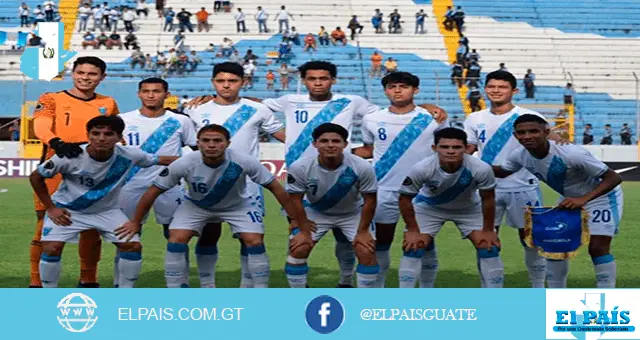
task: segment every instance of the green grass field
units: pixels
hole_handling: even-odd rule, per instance
[[[0,189],[5,188],[9,191],[0,194],[0,277],[0,287],[27,287],[29,283],[29,245],[34,231],[35,215],[33,211],[32,192],[27,179],[3,179],[0,183]],[[440,264],[436,287],[479,288],[479,277],[477,272],[475,252],[470,242],[461,240],[458,231],[452,224],[448,224],[437,237],[436,242],[439,254]],[[618,265],[618,287],[640,288],[640,253],[635,252],[634,244],[640,241],[640,229],[634,226],[636,220],[640,220],[640,183],[624,183],[625,204],[620,234],[614,240],[612,250]],[[268,211],[265,241],[271,262],[272,271],[270,285],[274,287],[289,287],[283,270],[286,257],[287,227],[284,218],[280,216],[276,200],[267,192],[266,202]],[[144,246],[143,255],[143,271],[137,283],[137,287],[164,287],[163,262],[166,244],[161,227],[150,221],[145,227],[142,240]],[[311,287],[335,287],[339,275],[337,262],[334,256],[333,236],[329,233],[314,250],[309,261],[310,268],[309,283]],[[502,255],[505,265],[505,287],[529,287],[528,276],[524,265],[522,247],[519,242],[516,231],[510,228],[502,228],[501,235],[503,246]],[[216,277],[218,287],[237,287],[240,279],[239,264],[239,246],[237,241],[231,238],[229,231],[225,226],[219,246],[219,258]],[[577,259],[572,261],[568,287],[581,288],[595,287],[593,268],[587,250],[583,247]],[[79,273],[77,249],[76,245],[68,245],[63,256],[63,271],[59,287],[75,287]],[[103,244],[103,254],[99,269],[100,282],[105,287],[112,287],[114,245]],[[397,271],[401,252],[400,245],[402,233],[399,227],[392,250],[392,264],[386,282],[387,287],[397,287]],[[192,256],[191,283],[194,288],[199,286],[195,264]],[[557,195],[545,188],[545,202],[550,205],[555,202]]]

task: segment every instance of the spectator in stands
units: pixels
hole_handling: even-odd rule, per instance
[[[324,26],[320,26],[320,31],[318,34],[318,38],[321,46],[328,46],[329,44],[329,35]]]
[[[460,129],[464,129],[464,124],[460,121],[458,116],[453,116],[449,123],[449,127],[457,128]]]
[[[415,18],[416,16],[415,33],[416,34],[425,34],[426,32],[424,28],[424,24],[427,17],[428,17],[426,13],[425,13],[423,9],[420,10],[420,11],[416,13]]]
[[[207,52],[215,52],[215,45],[212,43],[210,43],[208,47],[204,50]]]
[[[104,2],[102,6],[102,13],[103,11],[102,20],[102,25],[107,29],[105,30],[109,30],[111,29],[109,13],[110,13],[110,9],[107,2]]]
[[[21,22],[20,27],[28,27],[29,25],[29,18],[30,10],[26,3],[23,2],[19,8],[19,12],[20,20]]]
[[[375,9],[374,15],[373,15],[371,20],[373,28],[375,29],[375,33],[384,33],[382,26],[383,24],[383,20],[384,16],[380,9]]]
[[[179,112],[183,112],[185,108],[185,107],[189,101],[189,97],[187,95],[183,95],[179,102],[178,109]]]
[[[36,46],[40,47],[40,46],[44,47],[44,44],[41,38],[34,34],[31,34],[31,38],[29,38],[28,45],[29,46]]]
[[[245,14],[243,13],[241,8],[237,8],[237,12],[234,16],[236,24],[237,32],[238,33],[243,32],[241,33],[246,33],[247,31],[245,21]]]
[[[154,68],[154,64],[153,59],[149,53],[145,54],[145,69],[148,70],[153,70]]]
[[[175,11],[172,10],[172,7],[167,8],[164,13],[165,22],[164,26],[163,31],[169,31],[169,32],[173,31],[174,26],[173,22],[174,18],[176,15]]]
[[[123,49],[123,45],[121,40],[121,36],[116,32],[115,31],[110,34],[110,35],[106,45],[109,50],[113,49],[114,46],[118,46],[121,51]]]
[[[401,15],[399,14],[397,9],[394,9],[393,14],[392,12],[389,16],[390,20],[389,25],[389,33],[398,33],[401,29]]]
[[[51,22],[55,21],[54,15],[55,7],[55,3],[52,1],[48,0],[43,3],[43,6],[45,15],[45,19],[47,22]]]
[[[246,61],[254,61],[260,58],[258,56],[254,54],[252,49],[248,49],[245,54],[243,58]]]
[[[371,62],[370,77],[379,77],[381,76],[382,68],[382,64],[383,56],[376,51],[374,51],[370,58]]]
[[[143,53],[141,52],[139,48],[135,48],[130,58],[131,58],[131,68],[134,69],[136,64],[140,64],[141,68],[145,68],[145,57]]]
[[[128,32],[133,32],[134,30],[133,21],[136,19],[135,14],[131,9],[127,8],[126,8],[123,13],[122,15],[122,19],[124,23],[125,29]]]
[[[594,139],[592,129],[592,125],[588,123],[586,123],[584,128],[583,135],[583,145],[590,145],[593,143]]]
[[[534,99],[535,93],[535,75],[530,68],[529,70],[528,68],[527,72],[524,77],[523,82],[526,94],[526,98],[533,99]]]
[[[167,69],[168,65],[168,61],[166,56],[162,52],[158,52],[156,59],[155,68],[156,69],[162,71],[160,72],[164,72]]]
[[[244,84],[243,89],[252,89],[253,87],[253,78],[256,67],[253,62],[254,61],[245,60],[243,65],[244,75]]]
[[[288,42],[288,39],[283,37],[283,38],[278,48],[278,59],[277,57],[276,63],[280,63],[282,61],[288,62],[291,58],[292,57],[291,44],[289,40]]]
[[[384,64],[385,74],[388,74],[397,71],[397,66],[398,68],[397,62],[391,57],[390,56]]]
[[[188,61],[189,67],[189,71],[190,73],[196,71],[198,66],[198,65],[202,63],[202,60],[198,55],[196,51],[191,51],[191,53],[190,57]]]
[[[36,27],[38,23],[43,22],[45,22],[45,15],[42,9],[41,5],[37,5],[33,12],[34,16],[34,27]]]
[[[613,133],[612,129],[610,124],[606,124],[604,130],[604,132],[603,137],[601,141],[601,145],[611,145],[613,141],[612,137]]]
[[[257,7],[257,12],[254,16],[255,20],[258,22],[259,32],[260,33],[268,33],[267,22],[269,14],[260,6]]]
[[[467,54],[467,62],[469,63],[473,61],[479,62],[480,58],[480,54],[478,53],[476,49],[472,49],[472,51],[471,52]]]
[[[267,87],[265,88],[268,90],[274,90],[275,75],[272,70],[268,70],[268,71],[265,76],[266,82]]]
[[[468,99],[471,110],[471,112],[475,112],[481,110],[480,101],[482,97],[482,93],[480,88],[477,86],[472,86],[471,88],[470,86],[467,95],[467,99]]]
[[[155,6],[158,16],[158,18],[162,18],[164,13],[164,1],[166,0],[155,0]]]
[[[185,47],[185,39],[184,32],[183,30],[179,30],[177,34],[174,37],[174,47],[176,50],[177,51],[183,51]]]
[[[101,30],[102,30],[102,19],[105,14],[105,12],[103,8],[101,8],[101,5],[96,5],[93,9],[93,27],[92,31]]]
[[[180,12],[177,15],[178,22],[179,26],[179,29],[185,31],[183,30],[187,29],[191,32],[194,32],[193,27],[190,18],[193,15],[183,7]]]
[[[280,80],[282,88],[282,90],[288,90],[289,82],[289,77],[290,71],[286,63],[282,63],[280,68],[279,68],[278,72],[280,76]]]
[[[497,70],[502,71],[508,72],[508,68],[506,67],[505,63],[500,63],[499,65],[499,69]]]
[[[481,72],[482,68],[479,64],[478,62],[474,61],[468,65],[466,79],[468,86],[479,86],[477,85],[481,83]]]
[[[453,14],[453,18],[452,18],[456,25],[457,30],[459,34],[463,31],[462,30],[464,24],[465,14],[461,7],[462,6],[457,6],[456,10]]]
[[[445,14],[445,18],[443,24],[446,30],[451,30],[453,29],[454,21],[454,15],[455,11],[452,8],[452,6],[447,6],[447,10]]]
[[[240,65],[242,65],[244,64],[244,60],[240,55],[238,50],[234,50],[233,53],[228,59],[229,62],[236,63]]]
[[[117,29],[118,24],[121,14],[117,7],[113,7],[109,12],[109,19],[111,27],[114,33],[115,31],[116,33]]]
[[[468,49],[464,44],[460,43],[459,42],[456,52],[456,62],[464,66],[465,65]]]
[[[86,49],[87,46],[91,46],[95,49],[96,48],[98,48],[98,43],[94,34],[88,31],[84,34],[82,44],[83,49]]]
[[[136,14],[139,18],[141,15],[143,13],[146,19],[148,16],[148,11],[149,13],[145,0],[138,0],[137,4],[136,5]]]
[[[294,20],[293,15],[291,14],[287,11],[285,6],[283,5],[281,8],[280,12],[278,13],[274,19],[274,21],[278,20],[279,26],[279,33],[281,33],[285,32],[289,30],[289,19]]]
[[[462,65],[456,62],[457,63],[452,63],[451,70],[452,71],[451,76],[451,80],[452,84],[457,85],[458,89],[462,87],[464,83],[463,75],[464,69]]]
[[[11,124],[9,128],[10,136],[10,140],[13,141],[19,141],[20,139],[20,121],[17,119],[11,123]]]
[[[196,14],[197,24],[197,28],[198,32],[202,32],[203,30],[207,32],[209,32],[210,28],[208,22],[209,13],[206,11],[205,7],[202,7]]]
[[[301,43],[299,33],[296,29],[295,27],[291,27],[291,31],[286,34],[287,37],[290,42],[297,46],[299,46]]]
[[[459,43],[461,43],[467,47],[468,50],[469,44],[469,39],[465,36],[463,34],[459,34],[460,38],[459,39]]]
[[[623,145],[631,145],[631,139],[632,133],[627,123],[624,123],[620,131],[621,143]]]
[[[331,41],[334,46],[338,43],[336,42],[341,42],[343,46],[347,44],[346,34],[343,32],[339,26],[331,33]]]
[[[351,40],[355,40],[356,31],[358,31],[358,34],[361,34],[364,27],[360,24],[358,20],[356,15],[353,15],[347,26],[351,31]]]
[[[124,45],[127,50],[129,50],[129,47],[132,47],[134,49],[138,49],[139,47],[138,40],[137,42],[137,37],[131,32],[129,32],[125,38],[125,42]]]
[[[215,1],[214,2],[214,12],[219,12],[223,11],[222,5],[222,1],[217,0]]]
[[[230,57],[231,55],[234,51],[235,50],[233,41],[226,37],[224,37],[223,40],[222,44],[220,46],[220,53],[221,53],[223,57]]]
[[[317,43],[315,37],[312,33],[309,33],[305,36],[304,41],[304,50],[305,52],[311,50],[309,49],[313,49],[314,52],[317,51]]]
[[[84,3],[78,10],[78,16],[79,20],[78,27],[78,32],[86,31],[87,27],[88,21],[92,13],[92,9],[88,3]]]
[[[574,100],[576,93],[571,83],[567,83],[564,90],[564,104],[565,104],[569,105],[574,104]]]
[[[187,70],[187,66],[189,65],[189,58],[184,51],[179,51],[177,54],[177,70],[179,75],[183,75],[186,70]]]

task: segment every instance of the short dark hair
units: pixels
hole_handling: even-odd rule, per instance
[[[138,90],[142,90],[141,89],[144,84],[162,84],[163,87],[165,92],[168,92],[169,86],[167,82],[163,79],[156,77],[152,77],[144,79],[138,83]]]
[[[466,147],[467,143],[467,135],[464,130],[452,127],[448,127],[437,131],[434,134],[434,143],[437,145],[441,139],[445,138],[446,139],[454,139],[461,140]]]
[[[498,80],[506,81],[510,83],[512,89],[516,89],[517,87],[517,81],[514,75],[511,73],[507,71],[501,70],[496,70],[498,71],[489,72],[491,73],[487,74],[486,79],[485,86],[488,85],[489,81],[493,79]]]
[[[81,65],[85,64],[89,64],[98,67],[103,75],[106,72],[107,66],[105,62],[101,59],[97,57],[93,56],[83,56],[85,57],[80,57],[75,60],[73,64],[72,71],[75,71],[76,68]]]
[[[87,132],[89,132],[94,128],[104,127],[108,127],[119,135],[123,135],[122,134],[125,128],[125,124],[123,120],[119,116],[115,115],[108,116],[98,116],[93,118],[87,122],[86,127]]]
[[[414,87],[419,87],[420,81],[418,77],[408,72],[393,72],[382,78],[381,82],[383,87],[385,87],[389,84],[396,84],[400,83]]]
[[[214,77],[219,73],[230,73],[242,78],[244,77],[244,70],[242,66],[237,63],[233,62],[221,62],[223,63],[219,63],[214,66],[212,74],[212,78],[216,78]]]
[[[344,141],[347,141],[349,133],[345,128],[337,124],[331,123],[323,123],[314,129],[312,133],[313,140],[316,141],[322,134],[327,133],[336,133],[342,137]]]
[[[514,121],[514,129],[518,124],[532,122],[538,123],[543,125],[547,125],[548,123],[545,119],[537,115],[531,114],[524,114],[520,116]]]
[[[326,61],[309,61],[300,66],[298,70],[299,70],[302,78],[305,78],[307,71],[314,70],[324,70],[330,73],[331,78],[337,78],[337,69],[336,65],[330,62]]]
[[[226,140],[229,141],[231,137],[229,131],[223,126],[216,124],[208,124],[210,125],[206,125],[199,130],[197,134],[197,138],[200,138],[201,134],[205,132],[216,132],[220,133],[225,136]]]

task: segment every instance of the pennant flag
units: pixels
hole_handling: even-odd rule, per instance
[[[64,34],[64,24],[59,22],[40,22],[34,34],[38,36],[46,43],[45,47],[37,47],[26,48],[21,57],[21,63],[20,68],[23,73],[30,78],[50,81],[58,75],[64,68],[64,63],[71,59],[77,53],[72,51],[63,50]]]
[[[589,217],[587,212],[582,209],[559,209],[552,207],[527,207],[525,214],[525,241],[529,247],[538,249],[540,255],[546,258],[556,260],[563,260],[575,257],[579,248],[584,245],[588,245],[590,240],[590,235],[588,225]]]

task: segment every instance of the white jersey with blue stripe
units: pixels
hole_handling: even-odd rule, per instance
[[[276,119],[273,112],[266,106],[260,103],[242,98],[238,102],[228,105],[222,105],[211,101],[193,109],[188,109],[184,111],[195,123],[198,130],[206,125],[213,124],[221,125],[229,130],[231,137],[230,149],[238,151],[256,158],[260,158],[259,145],[259,136],[262,131],[270,135],[284,128],[284,124]]]
[[[157,117],[147,117],[141,114],[139,109],[119,115],[125,121],[125,129],[123,133],[123,137],[127,145],[139,148],[145,152],[162,156],[181,156],[183,146],[196,146],[196,135],[194,126],[189,117],[169,111],[165,111],[164,115]],[[138,188],[145,190],[161,171],[165,167],[160,166],[156,166],[144,169],[135,166],[127,175],[126,182],[128,188]]]
[[[180,158],[160,173],[153,183],[157,188],[168,190],[179,184],[183,178],[188,188],[185,198],[202,208],[213,211],[228,210],[245,203],[254,193],[247,189],[247,176],[255,183],[264,186],[272,182],[275,178],[256,158],[237,151],[228,149],[225,153],[225,159],[222,164],[214,168],[204,163],[201,152],[192,152]]]
[[[343,164],[334,170],[325,169],[319,164],[318,157],[303,158],[294,163],[288,170],[286,189],[290,193],[305,194],[305,205],[314,210],[327,215],[336,215],[351,214],[361,208],[363,204],[362,193],[375,193],[377,189],[375,173],[369,162],[357,156],[350,154],[344,154]]]
[[[515,149],[520,145],[513,135],[514,128],[513,124],[520,115],[527,114],[532,114],[545,118],[540,113],[516,106],[512,110],[507,113],[500,115],[493,114],[489,109],[474,112],[467,117],[464,123],[468,143],[477,146],[478,150],[478,156],[488,164],[500,166],[511,153]],[[497,180],[496,191],[519,192],[533,190],[539,185],[539,181],[527,171],[522,170],[506,178]]]
[[[404,180],[400,189],[401,194],[415,196],[413,204],[452,210],[467,209],[480,203],[479,190],[490,190],[496,188],[496,182],[492,167],[479,159],[475,157],[465,154],[461,168],[454,173],[445,172],[440,165],[439,155],[435,154],[421,161],[413,166]]]
[[[275,112],[284,112],[286,128],[285,161],[287,166],[291,166],[296,160],[305,157],[317,157],[317,151],[312,145],[312,132],[319,125],[329,122],[342,126],[352,135],[354,122],[366,115],[377,111],[381,108],[376,105],[370,103],[365,99],[359,96],[338,94],[334,93],[329,101],[312,101],[308,94],[289,94],[273,99],[266,99],[261,102]],[[349,146],[344,152],[351,151]]]
[[[86,150],[87,145],[82,145],[83,152],[76,158],[61,158],[56,155],[38,167],[39,173],[46,178],[50,178],[59,173],[62,174],[63,180],[57,191],[53,194],[52,199],[57,206],[63,208],[84,213],[96,213],[119,208],[119,202],[118,197],[125,181],[126,174],[134,167],[146,168],[157,164],[158,156],[145,152],[135,147],[116,145],[112,157],[106,161],[100,162],[91,158]]]
[[[548,155],[541,159],[536,158],[522,146],[513,151],[501,166],[504,170],[513,171],[524,169],[546,183],[555,191],[565,197],[581,197],[594,190],[600,184],[602,175],[610,168],[605,164],[598,160],[587,150],[583,147],[578,145],[559,145],[551,141]],[[609,194],[615,197],[622,187],[618,186]],[[602,196],[596,200],[610,200]]]
[[[417,106],[413,111],[405,114],[396,114],[384,109],[364,117],[362,129],[363,135],[363,144],[368,145],[373,145],[373,163],[379,188],[394,191],[398,191],[410,168],[417,162],[433,154],[432,147],[434,143],[434,132],[449,125],[447,121],[439,125],[427,110]]]

